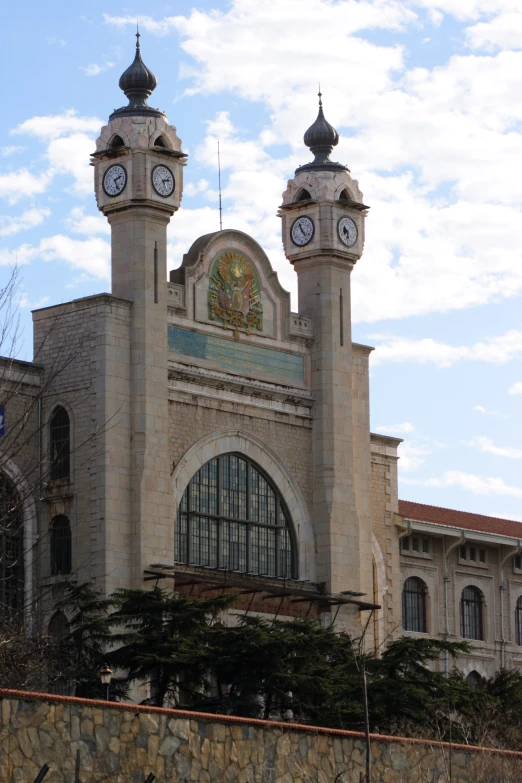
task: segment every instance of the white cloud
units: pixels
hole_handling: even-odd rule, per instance
[[[11,135],[27,134],[35,136],[45,140],[55,139],[70,133],[99,133],[101,126],[105,123],[97,117],[86,117],[78,116],[74,109],[65,110],[61,115],[52,115],[36,116],[24,121],[11,131]]]
[[[75,132],[68,136],[52,139],[49,144],[47,152],[51,172],[69,177],[69,183],[65,185],[67,189],[78,195],[93,195],[93,169],[89,164],[94,145],[92,138],[85,133]]]
[[[393,425],[385,425],[377,426],[375,429],[377,432],[395,434],[411,433],[411,432],[415,431],[415,427],[409,422],[404,422],[399,424]]]
[[[197,183],[188,182],[184,184],[183,195],[186,196],[192,197],[197,195],[203,193],[208,190],[209,186],[208,181],[204,179],[200,179]]]
[[[501,13],[497,15],[485,22],[481,22],[466,29],[466,36],[468,44],[473,48],[483,48],[487,50],[502,49],[518,49],[522,48],[522,14],[519,7],[516,11]]]
[[[106,280],[110,278],[110,244],[100,238],[92,238],[84,240],[76,240],[64,235],[59,234],[41,240],[36,254],[47,261],[62,261],[77,269],[82,270],[94,277]]]
[[[433,363],[441,367],[449,367],[461,361],[479,361],[496,364],[503,364],[522,356],[522,331],[510,330],[503,335],[487,338],[470,346],[454,346],[427,338],[417,340],[412,338],[375,335],[371,338],[384,341],[376,347],[373,360],[374,365],[389,362],[401,363],[406,362],[422,364]]]
[[[26,148],[22,146],[11,145],[9,146],[5,146],[0,148],[0,154],[4,157],[10,156],[22,151]]]
[[[513,395],[522,394],[522,382],[517,382],[511,386],[508,391],[509,394]]]
[[[477,436],[465,444],[477,448],[483,452],[490,453],[496,456],[505,457],[511,459],[522,459],[522,449],[508,446],[504,447],[496,446],[490,438],[483,436]]]
[[[398,453],[400,458],[399,463],[399,471],[402,475],[403,472],[413,472],[419,469],[425,462],[425,457],[431,453],[431,449],[425,445],[406,442],[399,445]]]
[[[435,477],[427,479],[421,479],[403,478],[401,483],[420,486],[445,488],[450,487],[458,487],[474,494],[488,496],[505,496],[522,497],[522,487],[507,485],[501,477],[483,477],[472,474],[468,474],[461,471],[446,471],[439,477]]]
[[[23,265],[40,258],[45,261],[65,262],[74,268],[87,273],[91,277],[108,280],[110,276],[110,244],[99,237],[94,237],[84,240],[77,240],[61,234],[43,238],[38,245],[25,244],[13,250],[0,249],[0,265]]]
[[[71,210],[66,222],[67,229],[74,233],[86,235],[111,235],[111,230],[110,225],[105,217],[101,215],[86,215],[84,207],[76,207]]]
[[[88,65],[83,67],[81,65],[81,69],[85,74],[85,75],[90,77],[95,76],[114,67],[115,63],[111,61],[106,61],[105,63],[101,64],[92,63]]]
[[[50,210],[45,208],[34,208],[24,211],[20,216],[0,216],[0,237],[10,236],[39,225],[51,214]]]
[[[491,410],[487,410],[483,405],[475,405],[472,410],[483,415],[504,418],[508,418],[507,414],[504,414],[499,411]]]
[[[52,178],[51,174],[47,172],[36,174],[26,168],[23,168],[3,174],[0,173],[0,197],[6,198],[11,205],[23,199],[46,192]]]
[[[27,293],[25,292],[21,294],[18,304],[20,308],[33,310],[40,308],[46,305],[49,300],[49,296],[45,296],[34,302],[29,299]]]

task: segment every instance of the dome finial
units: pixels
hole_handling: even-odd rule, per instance
[[[136,115],[145,114],[152,114],[156,116],[163,116],[163,113],[148,106],[147,99],[151,94],[157,85],[156,77],[144,63],[141,56],[139,27],[137,22],[136,35],[136,48],[134,61],[121,76],[119,82],[120,87],[128,98],[129,102],[127,106],[117,110],[111,115],[111,118],[116,115],[125,114],[132,114]]]
[[[314,161],[297,169],[324,169],[347,170],[347,168],[341,164],[332,162],[329,157],[333,149],[339,143],[339,135],[336,130],[324,117],[321,88],[319,82],[319,90],[318,94],[319,102],[319,108],[317,118],[304,135],[304,142],[314,154]]]

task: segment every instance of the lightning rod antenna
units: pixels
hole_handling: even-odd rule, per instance
[[[219,201],[219,213],[220,231],[222,231],[222,201],[221,178],[220,155],[220,143],[218,139],[217,144],[218,168],[218,179]]]

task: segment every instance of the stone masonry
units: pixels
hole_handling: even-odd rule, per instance
[[[293,783],[360,783],[363,779],[366,746],[363,735],[359,733],[187,712],[0,690],[1,708],[0,739],[0,783],[20,783],[33,780],[44,763],[50,767],[45,783],[68,783],[74,779],[76,764],[79,756],[79,782],[84,783],[142,783],[150,772],[155,775],[158,783]],[[522,778],[522,753],[484,749],[373,735],[371,741],[373,764],[372,780],[376,783],[470,783],[514,783]]]

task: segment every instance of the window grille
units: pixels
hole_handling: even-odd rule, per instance
[[[70,574],[72,569],[72,546],[70,522],[67,516],[59,515],[52,519],[51,536],[51,575],[61,575]]]
[[[50,422],[50,453],[51,463],[50,476],[51,480],[70,478],[70,424],[69,417],[66,411],[62,406],[58,406],[53,413]]]
[[[483,640],[483,600],[481,591],[477,588],[473,586],[469,586],[463,589],[461,600],[461,636],[468,639]]]
[[[409,577],[404,584],[402,598],[403,620],[403,626],[404,630],[416,632],[426,633],[427,629],[426,618],[426,585],[419,577]]]
[[[0,472],[0,614],[5,611],[21,609],[23,604],[24,570],[23,553],[23,517],[20,497],[14,485],[4,474]]]
[[[517,645],[522,646],[522,596],[520,596],[517,601],[515,613],[516,639]]]
[[[190,482],[184,493],[178,510],[175,534],[175,560],[179,562],[220,569],[284,578],[297,578],[296,548],[290,517],[282,498],[266,475],[250,461],[236,454],[229,453],[214,458],[201,467]]]

